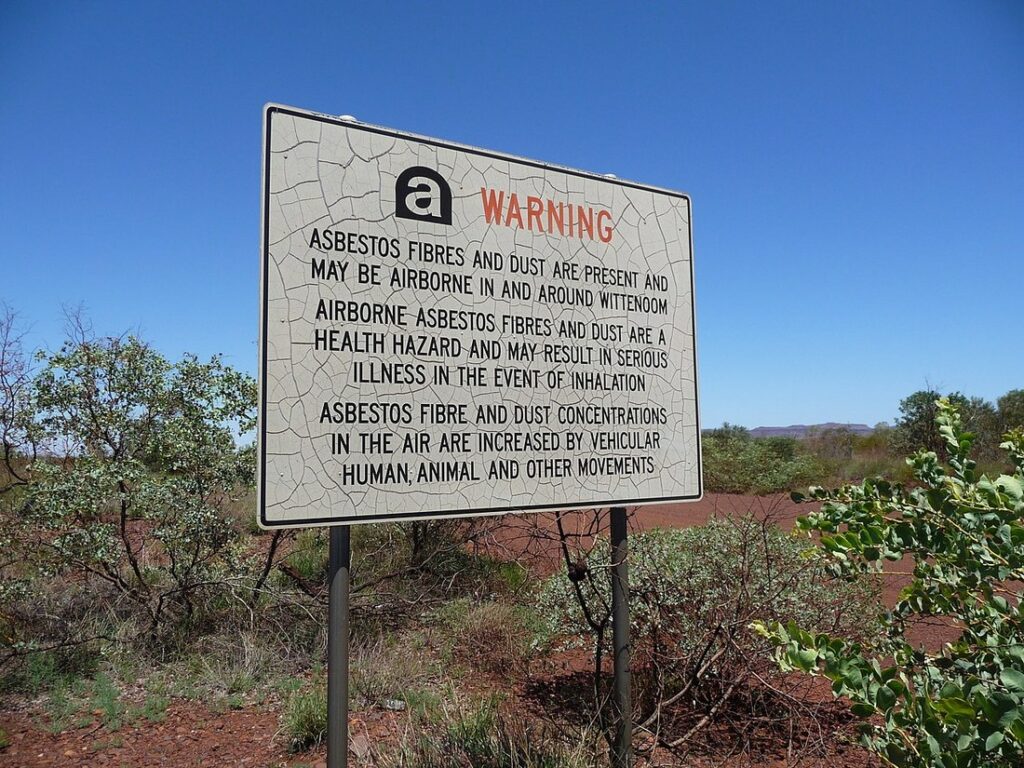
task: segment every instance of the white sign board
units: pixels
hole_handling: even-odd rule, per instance
[[[265,109],[259,455],[259,519],[264,527],[305,526],[680,501],[701,497],[701,471],[697,398],[690,198],[683,194],[270,104]]]

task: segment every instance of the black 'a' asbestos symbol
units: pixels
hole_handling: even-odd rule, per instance
[[[415,166],[403,171],[397,178],[395,187],[396,217],[421,221],[427,221],[448,225],[452,225],[452,193],[449,184],[435,170],[420,166]]]

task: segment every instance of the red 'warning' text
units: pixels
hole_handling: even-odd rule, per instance
[[[555,201],[534,196],[527,196],[522,204],[517,194],[494,190],[481,187],[481,195],[486,222],[490,224],[560,235],[582,239],[599,240],[604,243],[610,243],[613,235],[612,215],[608,210]]]

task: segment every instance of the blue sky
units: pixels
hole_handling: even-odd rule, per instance
[[[1024,265],[1024,3],[1009,1],[818,3],[350,3],[189,4],[7,2],[0,7],[0,299],[18,311],[35,345],[59,344],[64,306],[84,305],[99,333],[137,330],[168,355],[223,353],[233,365],[255,373],[258,303],[261,106],[279,102],[687,191],[693,198],[702,418],[705,425],[892,420],[900,398],[927,385],[991,398],[1024,385],[1021,272]]]

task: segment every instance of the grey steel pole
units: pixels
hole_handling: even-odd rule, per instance
[[[614,668],[614,698],[617,717],[616,731],[611,753],[612,768],[627,768],[631,765],[632,719],[630,666],[630,636],[628,599],[627,532],[627,515],[625,507],[612,507],[610,511],[610,529],[612,573],[612,604]]]
[[[330,527],[329,568],[328,660],[328,703],[327,762],[328,768],[347,768],[348,738],[349,618],[350,571],[351,557],[349,525]]]

